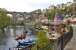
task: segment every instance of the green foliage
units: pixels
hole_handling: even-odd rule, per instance
[[[6,44],[5,43],[4,39],[6,38],[6,34],[4,33],[0,30],[0,45]]]
[[[6,38],[6,34],[4,32],[4,28],[10,24],[10,18],[11,17],[7,16],[6,11],[5,9],[1,9],[0,7],[0,44],[4,44],[3,43],[4,38]]]
[[[8,16],[7,15],[5,11],[3,10],[5,9],[0,9],[0,29],[4,28],[5,27],[10,24],[10,17]]]
[[[40,48],[42,48],[46,46],[48,44],[49,40],[46,35],[46,32],[42,31],[40,31],[36,34],[39,34],[37,35],[38,39],[37,43]]]
[[[47,47],[47,46],[49,43],[50,42],[46,35],[46,34],[47,33],[42,30],[41,30],[37,33],[37,37],[38,39],[36,44],[32,49],[32,50],[36,50],[38,46],[38,49]],[[48,47],[48,49],[49,49],[49,48]]]
[[[41,14],[42,11],[40,10],[42,9],[38,9],[31,12],[32,13],[37,13]]]
[[[35,45],[30,49],[33,50],[37,50],[37,45]]]
[[[48,19],[53,20],[54,20],[55,15],[57,11],[56,7],[54,7],[50,9],[46,9],[46,14],[48,18]]]

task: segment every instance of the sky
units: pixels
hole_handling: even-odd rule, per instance
[[[51,5],[54,5],[62,3],[71,2],[73,1],[71,0],[0,0],[0,8],[4,8],[9,11],[13,11],[22,12],[28,12],[38,9],[43,9],[47,8]]]

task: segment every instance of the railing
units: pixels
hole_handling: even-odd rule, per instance
[[[67,44],[71,39],[73,36],[73,30],[71,26],[70,27],[70,32],[64,33],[63,37],[62,35],[61,38],[58,39],[60,39],[59,42],[60,44],[61,42],[61,50],[63,50]]]
[[[70,41],[73,36],[73,30],[71,26],[70,28],[70,32],[69,32],[66,34],[64,34],[63,39],[63,46],[65,47],[68,42]]]

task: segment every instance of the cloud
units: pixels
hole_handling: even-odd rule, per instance
[[[43,8],[47,8],[50,4],[54,4],[54,5],[59,3],[66,2],[71,0],[0,0],[0,8],[6,8],[7,10],[9,10],[9,11],[26,11],[28,12],[36,9],[41,8],[42,10]],[[72,1],[72,0],[71,1]]]

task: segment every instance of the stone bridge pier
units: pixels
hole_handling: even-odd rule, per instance
[[[13,24],[24,24],[23,27],[24,25],[24,30],[25,28],[26,18],[28,14],[29,13],[23,12],[5,12],[8,14],[12,15],[11,20],[12,18]],[[13,27],[13,31],[15,32],[13,32],[15,36],[16,32],[16,25],[14,29]],[[10,26],[8,26],[8,30],[11,31],[10,28]],[[11,24],[11,21],[10,22]]]
[[[23,22],[24,25],[25,23],[26,18],[28,14],[29,13],[23,12],[8,12],[6,13],[12,15],[12,19],[14,24],[18,23]]]

